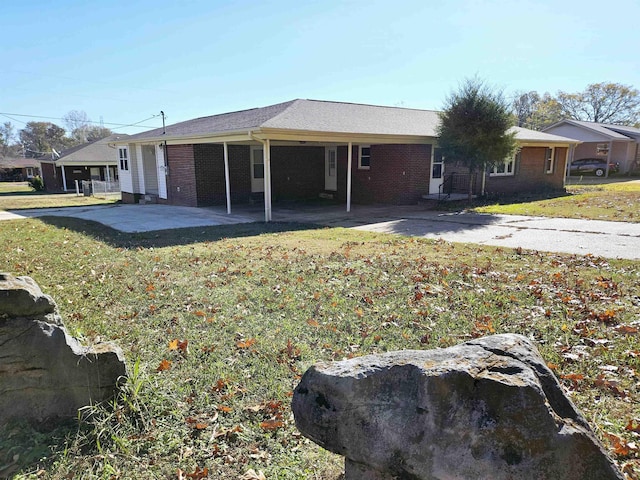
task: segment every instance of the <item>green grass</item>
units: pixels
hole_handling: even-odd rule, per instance
[[[568,195],[551,198],[537,199],[530,201],[505,200],[500,203],[477,207],[473,210],[481,213],[512,214],[570,218],[579,218],[601,220],[636,222],[640,221],[640,216],[638,212],[640,207],[640,181],[635,180],[615,183],[592,184],[594,183],[567,185],[567,191]]]
[[[74,193],[58,194],[49,194],[45,192],[36,192],[25,182],[0,182],[0,210],[12,210],[42,208],[67,207],[108,204],[119,202],[119,196],[106,199],[90,196],[78,196]]]
[[[132,375],[122,397],[109,409],[95,409],[91,418],[80,423],[39,432],[25,425],[14,425],[0,433],[0,468],[18,478],[61,478],[81,472],[81,478],[176,478],[178,469],[189,474],[207,467],[210,478],[237,478],[250,469],[262,470],[269,479],[335,479],[341,471],[342,459],[323,451],[296,432],[289,405],[292,391],[302,373],[315,362],[392,350],[445,347],[488,333],[517,332],[531,337],[616,460],[634,478],[640,478],[638,449],[626,452],[616,446],[615,437],[625,446],[638,438],[624,427],[639,424],[639,351],[640,279],[637,262],[454,244],[341,229],[301,229],[300,225],[262,224],[200,228],[127,235],[87,221],[55,217],[3,222],[0,232],[0,271],[32,276],[57,302],[69,331],[83,341],[114,340],[124,349]],[[169,349],[173,340],[186,343],[187,348]],[[157,371],[164,359],[171,362],[169,370]]]
[[[0,195],[7,194],[16,194],[35,193],[35,192],[28,182],[0,182]]]

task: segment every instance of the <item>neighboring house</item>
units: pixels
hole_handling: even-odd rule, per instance
[[[0,181],[28,181],[35,177],[40,175],[40,166],[37,159],[17,157],[0,157]]]
[[[438,112],[425,110],[309,100],[295,100],[271,106],[199,118],[138,134],[116,142],[123,202],[154,201],[176,205],[199,206],[226,204],[229,212],[232,202],[265,201],[265,220],[271,219],[271,201],[329,198],[346,203],[348,211],[352,203],[412,204],[426,195],[440,193],[449,173],[437,151],[436,129],[439,123]],[[519,128],[515,131],[521,147],[518,157],[487,173],[485,187],[496,194],[563,187],[568,148],[580,142],[557,136]]]
[[[76,191],[75,181],[81,186],[82,181],[96,180],[113,182],[118,180],[118,169],[116,157],[116,147],[114,142],[124,140],[128,135],[115,134],[103,139],[70,148],[61,152],[58,156],[52,155],[52,159],[39,157],[45,189],[52,192]]]
[[[640,159],[640,129],[632,127],[573,120],[563,120],[543,130],[546,132],[574,139],[581,142],[575,149],[570,157],[570,161],[586,158],[600,158],[607,160],[607,164],[616,163],[620,165],[619,172],[628,173],[632,170],[637,170]]]

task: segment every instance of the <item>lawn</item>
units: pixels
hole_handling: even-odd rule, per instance
[[[530,201],[515,202],[508,200],[503,203],[498,203],[477,207],[475,211],[483,213],[511,214],[571,218],[636,222],[640,221],[640,180],[624,180],[613,183],[591,183],[582,184],[578,183],[567,185],[567,191],[568,195]]]
[[[119,196],[106,199],[90,196],[78,196],[74,193],[58,194],[49,194],[45,192],[36,192],[25,182],[0,182],[0,210],[11,210],[41,208],[58,207],[68,207],[107,204],[111,204],[120,200]]]
[[[123,396],[111,409],[94,409],[89,421],[39,432],[24,425],[14,425],[0,433],[0,477],[12,474],[19,478],[180,478],[239,478],[252,469],[270,479],[336,479],[341,471],[341,459],[324,451],[297,433],[290,410],[291,393],[302,373],[313,363],[391,350],[445,347],[489,333],[517,332],[534,338],[548,363],[629,479],[640,479],[640,456],[638,449],[640,382],[640,308],[638,262],[464,245],[341,229],[316,229],[277,223],[187,229],[134,235],[119,233],[91,222],[54,217],[3,222],[0,229],[0,270],[33,277],[57,302],[69,330],[84,341],[113,340],[124,350],[131,374]]]

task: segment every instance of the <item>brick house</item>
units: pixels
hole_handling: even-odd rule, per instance
[[[226,205],[230,213],[231,203],[256,201],[265,202],[265,220],[271,219],[271,202],[325,198],[345,203],[348,211],[352,203],[412,204],[425,196],[442,194],[448,179],[468,173],[457,172],[455,166],[445,165],[438,155],[436,131],[440,119],[436,111],[298,99],[280,104],[200,118],[137,134],[117,142],[117,155],[123,202],[132,203],[142,201],[188,206]],[[579,142],[565,138],[515,127],[521,148],[519,155],[485,175],[486,179],[478,184],[498,193],[541,189],[563,189],[568,147]]]
[[[115,141],[122,140],[128,135],[114,134],[108,137],[92,142],[76,146],[63,151],[58,157],[42,159],[37,159],[40,163],[45,189],[50,192],[60,192],[75,191],[75,184],[77,180],[80,186],[83,181],[97,180],[114,182],[118,180],[118,170],[117,166]]]
[[[4,157],[0,156],[0,181],[28,181],[40,175],[40,166],[38,160],[32,158],[12,157]]]

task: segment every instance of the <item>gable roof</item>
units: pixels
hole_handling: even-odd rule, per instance
[[[39,160],[34,158],[12,157],[0,157],[0,168],[31,168],[39,166]]]
[[[565,119],[544,129],[546,131],[554,129],[563,125],[571,125],[588,130],[588,131],[602,135],[613,140],[621,140],[640,139],[640,129],[627,126],[607,124],[569,119]]]
[[[167,126],[163,135],[161,128],[129,136],[130,141],[158,139],[176,139],[243,131],[255,129],[272,129],[334,133],[343,133],[385,135],[409,135],[434,137],[439,120],[438,112],[434,111],[327,101],[298,99],[270,106],[198,118]]]
[[[37,159],[43,163],[54,163],[58,165],[84,165],[97,164],[101,165],[110,164],[116,165],[116,157],[114,147],[109,145],[117,141],[125,139],[129,135],[121,134],[114,134],[105,138],[88,143],[69,148],[63,151],[57,159]]]
[[[528,129],[521,127],[513,127],[508,131],[515,132],[515,136],[518,141],[524,143],[559,144],[557,143],[566,144],[575,144],[582,143],[578,140],[572,139],[562,136]]]

